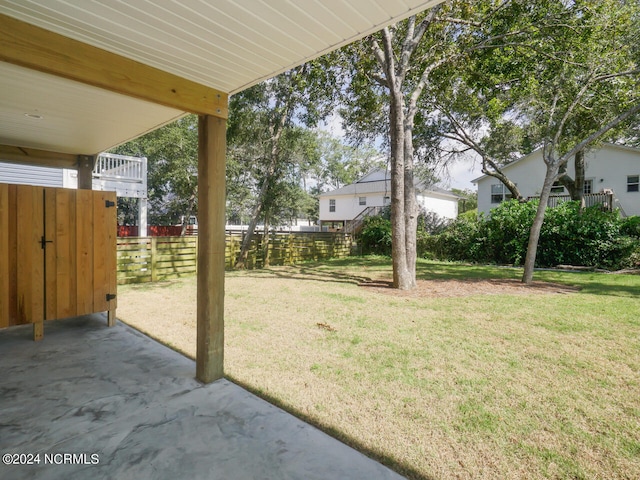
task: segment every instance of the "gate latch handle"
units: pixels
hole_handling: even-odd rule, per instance
[[[42,250],[43,249],[45,249],[46,243],[53,243],[53,240],[45,240],[45,237],[43,236],[41,236],[41,240],[40,241]]]

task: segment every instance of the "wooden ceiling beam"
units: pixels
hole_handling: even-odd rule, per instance
[[[184,111],[202,115],[210,115],[221,118],[228,118],[228,94],[124,57],[7,16],[0,13],[0,60],[83,83]]]
[[[0,145],[0,159],[4,161],[21,164],[73,169],[77,168],[79,157],[78,155],[48,151],[29,148],[20,147],[5,145]]]

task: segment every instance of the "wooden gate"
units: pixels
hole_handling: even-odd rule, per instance
[[[34,339],[41,339],[43,332],[43,321],[108,311],[110,325],[115,323],[116,293],[116,192],[108,192],[0,184],[0,328],[29,323],[34,323]]]

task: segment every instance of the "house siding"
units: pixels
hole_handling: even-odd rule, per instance
[[[6,163],[0,162],[0,183],[30,185],[50,187],[63,187],[63,170],[58,168],[45,167],[10,163]]]
[[[457,218],[458,214],[458,201],[449,197],[440,196],[436,194],[430,194],[426,195],[418,195],[417,198],[418,203],[427,211],[433,212],[442,217],[453,219]]]
[[[320,201],[319,218],[323,221],[341,221],[350,220],[354,218],[367,208],[373,206],[384,206],[384,194],[362,193],[357,193],[350,195],[343,195],[327,196],[321,197]],[[336,199],[336,212],[329,212],[329,200]],[[367,201],[367,205],[359,205],[359,197],[366,197]]]
[[[627,215],[640,215],[640,192],[627,192],[627,176],[640,174],[640,150],[610,145],[605,145],[599,150],[590,152],[585,155],[585,179],[593,179],[593,193],[597,193],[605,189],[612,189],[619,203],[615,206],[620,206]],[[505,174],[517,185],[523,197],[539,196],[546,169],[539,150],[504,169]],[[491,185],[501,182],[493,177],[484,176],[476,180],[478,188],[478,211],[487,214],[498,204],[491,204]],[[567,166],[568,174],[572,177],[576,176],[572,159]]]

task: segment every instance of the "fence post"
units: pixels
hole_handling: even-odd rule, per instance
[[[150,260],[151,276],[151,281],[154,282],[158,281],[157,262],[157,237],[149,237],[151,241],[151,256]]]
[[[198,253],[199,239],[198,235],[196,235],[194,236],[195,242],[195,270],[197,275],[198,269],[198,260],[197,262],[198,257]]]
[[[294,263],[294,233],[290,231],[288,240],[287,245],[287,256],[288,260],[287,261],[289,265],[293,265]]]

